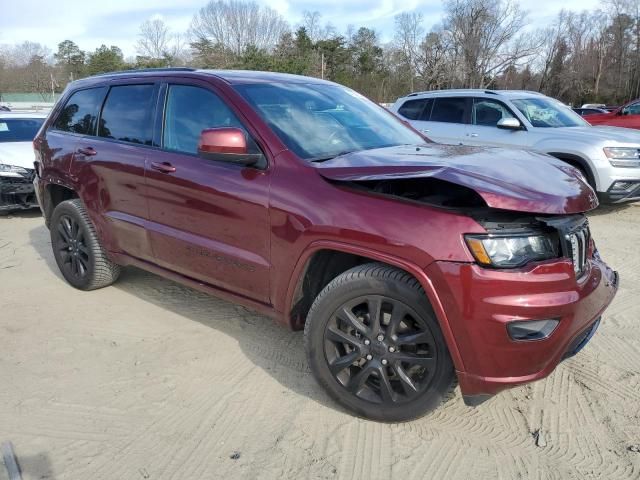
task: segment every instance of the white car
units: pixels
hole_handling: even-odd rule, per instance
[[[579,169],[596,192],[602,203],[615,203],[640,200],[640,131],[616,127],[593,127],[568,107],[556,100],[534,92],[498,90],[444,90],[411,94],[396,101],[391,110],[435,142],[460,145],[506,147],[531,150],[552,155]],[[536,166],[531,164],[531,174],[536,175]]]
[[[32,181],[34,177],[34,154],[32,141],[47,116],[42,113],[29,113],[0,111],[0,214],[15,210],[38,208],[37,202]]]

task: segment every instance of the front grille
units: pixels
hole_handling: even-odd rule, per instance
[[[586,271],[588,267],[588,255],[591,236],[587,221],[574,230],[566,234],[565,237],[567,249],[572,259],[574,271],[577,278],[582,276]]]

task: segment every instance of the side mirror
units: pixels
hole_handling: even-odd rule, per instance
[[[262,153],[249,153],[247,138],[245,132],[241,129],[233,127],[225,127],[221,128],[204,129],[201,133],[198,146],[198,152],[201,157],[211,160],[228,162],[240,164],[246,166],[250,166],[259,162],[262,157]]]
[[[521,130],[522,126],[521,122],[515,118],[503,118],[498,121],[496,125],[498,129],[513,130]]]

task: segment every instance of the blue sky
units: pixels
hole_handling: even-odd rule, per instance
[[[57,43],[69,38],[86,50],[93,50],[101,44],[121,46],[126,56],[134,56],[139,24],[150,18],[160,17],[176,32],[183,32],[187,30],[194,14],[207,0],[63,0],[1,0],[0,27],[0,44],[17,43],[27,40],[42,43],[55,51]],[[268,5],[277,10],[293,25],[299,23],[303,11],[320,11],[325,22],[330,22],[342,32],[349,24],[374,28],[386,42],[393,37],[393,17],[403,11],[415,11],[423,13],[427,30],[439,21],[442,13],[442,1],[436,0],[256,0],[262,4]],[[531,26],[543,26],[551,20],[561,8],[576,10],[596,8],[600,4],[600,0],[520,0],[521,6],[530,12]]]

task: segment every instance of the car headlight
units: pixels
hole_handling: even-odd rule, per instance
[[[499,235],[469,235],[465,236],[466,243],[477,262],[484,266],[488,266],[500,268],[513,268],[522,266],[530,262],[559,257],[559,241],[555,235],[547,234],[520,234],[507,236]]]
[[[640,148],[628,147],[604,147],[604,152],[612,166],[617,167],[627,167],[636,168],[640,167]]]
[[[0,172],[17,173],[22,174],[26,174],[28,173],[26,169],[22,167],[9,165],[7,164],[1,164],[0,162]]]

